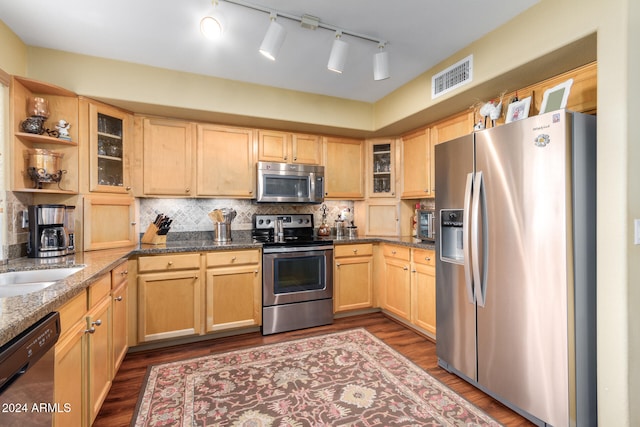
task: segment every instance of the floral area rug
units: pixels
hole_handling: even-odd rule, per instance
[[[146,385],[141,393],[131,426],[375,426],[500,426],[495,421],[364,329],[356,329],[348,331],[229,352],[149,367]]]

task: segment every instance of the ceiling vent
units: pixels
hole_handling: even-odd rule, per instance
[[[432,100],[459,87],[472,81],[473,71],[473,55],[469,55],[469,56],[460,61],[437,74],[432,77]]]

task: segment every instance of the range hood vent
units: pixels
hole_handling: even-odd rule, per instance
[[[473,71],[473,55],[469,55],[469,56],[440,72],[436,74],[432,77],[432,100],[459,87],[472,81]]]

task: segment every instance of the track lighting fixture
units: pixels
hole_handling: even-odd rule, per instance
[[[219,38],[222,35],[224,27],[223,21],[224,21],[223,17],[220,13],[215,10],[219,1],[213,0],[212,3],[214,9],[212,13],[205,17],[201,19],[200,24],[200,30],[205,37],[212,40]]]
[[[388,53],[384,49],[388,42],[371,36],[343,29],[321,22],[319,18],[309,15],[298,16],[279,11],[274,11],[263,6],[248,3],[244,0],[221,0],[229,3],[269,14],[271,22],[260,47],[260,53],[274,61],[286,36],[286,31],[282,25],[276,21],[277,17],[285,18],[299,22],[303,28],[313,30],[320,28],[336,32],[327,66],[329,70],[339,73],[343,72],[347,57],[349,44],[341,39],[342,34],[368,41],[375,42],[378,46],[379,51],[373,57],[374,75],[374,81],[390,78]],[[214,5],[220,0],[213,0]],[[201,27],[205,25],[203,20]]]
[[[375,54],[373,60],[374,80],[377,81],[386,79],[390,77],[389,66],[388,52],[384,51],[385,45],[387,43],[381,42],[378,47],[379,48],[379,52]]]
[[[331,71],[339,73],[343,72],[345,63],[347,58],[349,44],[341,39],[342,31],[337,30],[335,35],[327,67]]]
[[[283,26],[276,21],[277,17],[276,13],[270,12],[270,18],[271,22],[263,40],[259,50],[261,54],[272,60],[275,60],[279,50],[283,43],[286,35],[286,31]]]

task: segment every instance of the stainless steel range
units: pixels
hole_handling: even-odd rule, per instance
[[[312,214],[291,214],[289,215],[254,215],[252,235],[254,241],[263,243],[263,322],[262,331],[263,335],[329,324],[333,322],[333,240],[315,237]]]

